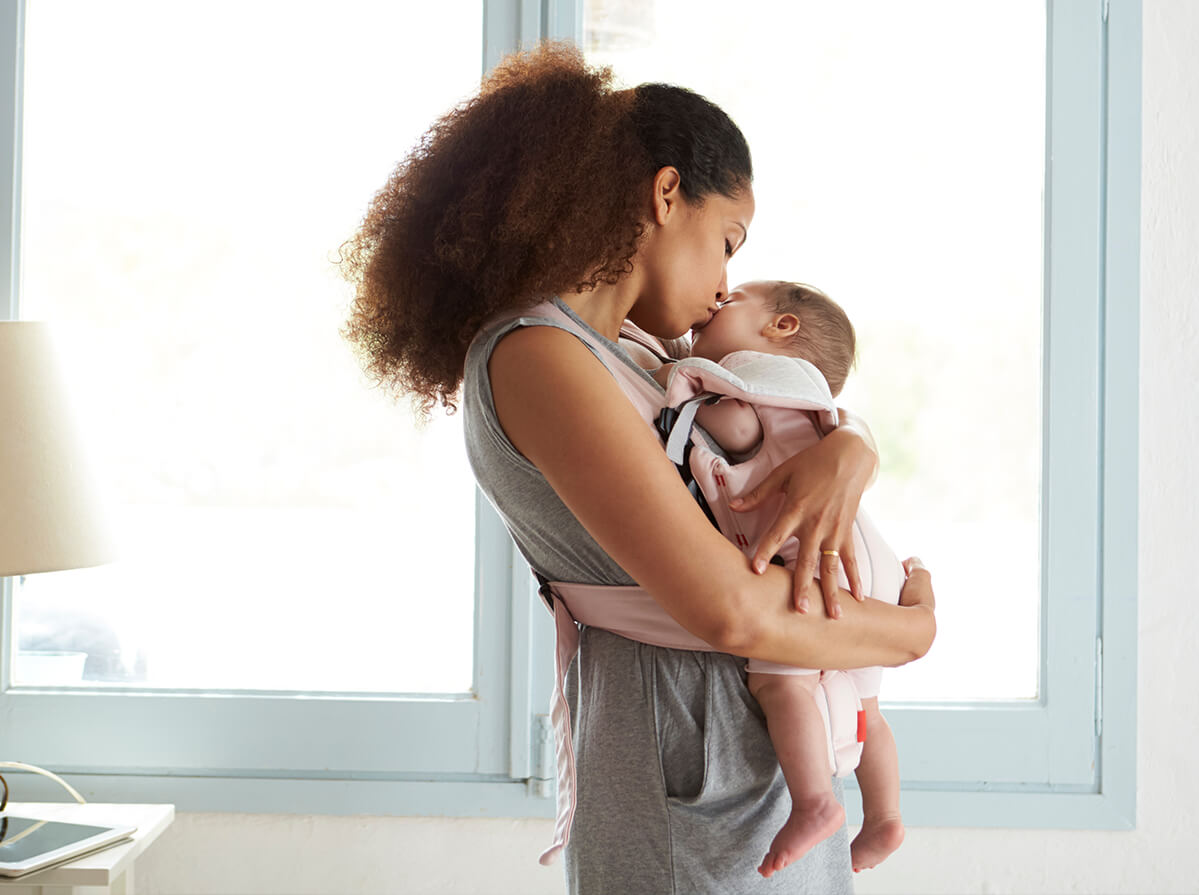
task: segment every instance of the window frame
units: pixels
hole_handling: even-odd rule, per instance
[[[1050,0],[1047,7],[1047,77],[1043,324],[1041,685],[1036,700],[890,704],[886,711],[900,745],[905,815],[912,824],[1129,830],[1135,826],[1137,512],[1141,48],[1140,0],[1090,0],[1084,4]]]
[[[886,710],[900,746],[905,815],[910,825],[1124,829],[1135,826],[1137,445],[1138,413],[1141,49],[1141,0],[1048,1],[1044,321],[1042,604],[1040,694],[1037,700],[890,704]],[[548,817],[552,815],[552,749],[544,722],[551,681],[552,630],[524,566],[488,502],[479,496],[475,694],[463,697],[398,700],[370,695],[143,693],[126,688],[97,693],[12,691],[0,677],[0,754],[19,754],[67,774],[91,798],[175,802],[181,810],[358,814]],[[14,315],[18,273],[22,2],[11,0],[0,7],[0,49],[13,64],[0,70],[0,118],[12,136],[0,157],[0,208],[0,272],[9,286],[0,316]],[[547,37],[582,40],[583,0],[484,0],[483,69],[509,51]],[[264,719],[304,733],[258,742],[252,732]],[[12,588],[3,580],[0,644],[9,643]],[[80,728],[89,730],[87,760],[66,745]],[[51,784],[32,778],[30,798],[57,798]],[[196,723],[197,705],[216,706],[210,722]],[[191,743],[154,734],[187,729]],[[851,822],[861,818],[856,798],[848,803]]]
[[[476,556],[474,681],[470,692],[459,694],[402,694],[148,689],[109,685],[102,689],[13,687],[7,662],[0,662],[0,754],[25,757],[69,776],[90,799],[172,801],[182,810],[461,815],[466,816],[552,816],[550,750],[544,744],[550,685],[541,662],[536,669],[531,657],[552,655],[552,630],[548,618],[540,618],[528,571],[490,503],[476,490]],[[0,296],[0,319],[17,319],[19,304],[21,137],[25,0],[8,0],[0,6],[0,51],[10,64],[0,67],[0,127],[8,131],[0,166],[0,266],[7,287]],[[535,41],[546,26],[538,4],[484,1],[479,73],[521,42]],[[0,655],[12,639],[12,579],[0,579]],[[34,776],[21,783],[26,800],[59,797],[53,784]]]

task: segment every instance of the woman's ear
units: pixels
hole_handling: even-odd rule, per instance
[[[669,217],[677,208],[682,200],[681,187],[681,178],[677,169],[672,166],[667,166],[660,169],[655,176],[653,181],[652,212],[652,219],[659,226],[664,225]]]
[[[769,338],[779,340],[791,338],[799,332],[800,326],[800,321],[796,314],[788,313],[783,313],[773,319],[766,327],[765,335]]]

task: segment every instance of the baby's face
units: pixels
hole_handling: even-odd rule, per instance
[[[739,286],[730,292],[727,300],[707,324],[693,331],[691,354],[718,362],[729,353],[740,350],[770,351],[773,346],[766,334],[768,328],[778,315],[772,309],[768,297],[771,283],[751,282]]]

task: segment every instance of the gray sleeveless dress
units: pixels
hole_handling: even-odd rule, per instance
[[[578,767],[578,804],[565,861],[569,890],[574,895],[680,895],[684,893],[828,895],[853,892],[846,827],[768,881],[755,872],[773,837],[787,817],[790,802],[760,708],[745,687],[745,660],[725,654],[665,649],[632,641],[596,628],[582,630],[579,658],[568,677]],[[491,324],[475,341],[466,359],[463,406],[467,451],[480,486],[504,520],[521,552],[533,567],[552,580],[627,586],[635,583],[589,536],[530,462],[509,443],[496,417],[486,365],[497,342],[518,325],[558,325],[538,316]],[[593,331],[562,302],[554,303],[618,355],[615,359],[591,348],[601,361],[633,364],[623,349]]]

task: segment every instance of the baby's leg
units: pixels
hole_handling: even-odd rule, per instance
[[[900,787],[896,746],[891,730],[879,709],[877,697],[861,700],[866,714],[866,736],[861,760],[855,774],[862,794],[863,812],[863,826],[851,845],[852,866],[855,872],[874,867],[898,848],[904,837],[904,829],[900,814]]]
[[[815,701],[814,690],[819,680],[819,673],[796,675],[753,673],[748,674],[748,686],[766,714],[769,733],[791,796],[792,806],[790,817],[771,843],[770,848],[758,870],[766,878],[799,858],[815,845],[832,835],[844,823],[844,808],[833,796],[825,725]]]

